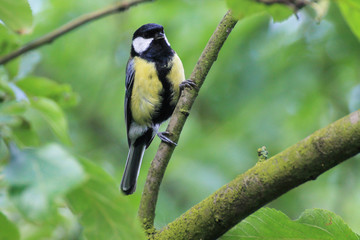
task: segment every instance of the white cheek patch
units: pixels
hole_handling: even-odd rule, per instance
[[[170,46],[170,44],[168,40],[164,34],[164,39],[168,46]]]
[[[142,37],[138,37],[133,40],[132,44],[134,48],[135,52],[139,53],[139,54],[145,51],[149,48],[150,45],[153,40],[153,38],[146,39]]]

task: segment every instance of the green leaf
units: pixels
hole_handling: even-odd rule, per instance
[[[28,104],[27,102],[21,101],[23,102],[13,101],[7,101],[9,102],[2,103],[0,106],[0,115],[22,115],[26,111]]]
[[[336,1],[342,13],[349,26],[352,31],[357,37],[360,41],[360,2],[357,0],[342,0],[340,1]]]
[[[0,115],[0,126],[5,125],[13,126],[17,126],[21,125],[21,121],[18,117],[5,115],[4,117],[4,115]]]
[[[0,224],[1,228],[0,235],[0,240],[16,240],[20,239],[19,231],[18,230],[15,224],[14,224],[10,221],[7,218],[4,214],[0,212]]]
[[[226,1],[228,6],[232,11],[234,16],[235,17],[239,19],[240,19],[244,17],[252,16],[252,15],[265,13],[269,14],[273,17],[274,21],[282,21],[286,19],[293,14],[293,12],[289,7],[282,5],[284,4],[279,4],[265,5],[267,4],[257,2],[253,0],[228,0]]]
[[[22,79],[16,82],[16,85],[22,89],[29,96],[43,97],[50,98],[58,103],[62,106],[73,106],[77,104],[78,100],[78,96],[72,90],[71,86],[67,84],[60,84],[52,80],[46,78],[33,76],[29,76]]]
[[[28,76],[17,81],[16,84],[18,86],[24,91],[30,95],[35,96],[49,97],[51,96],[58,95],[64,92],[68,92],[71,91],[71,87],[68,85],[61,85],[54,81],[43,77],[32,76]]]
[[[12,82],[7,83],[12,90],[15,96],[15,99],[18,101],[29,101],[27,95],[17,86]]]
[[[98,166],[84,159],[82,161],[83,167],[89,176],[88,181],[82,186],[68,194],[68,201],[73,212],[79,216],[80,222],[82,224],[85,237],[89,240],[108,239],[146,239],[143,231],[141,228],[137,218],[137,211],[130,202],[129,198],[122,195],[119,190],[118,185],[111,176],[104,171]]]
[[[4,25],[0,24],[0,42],[1,46],[0,51],[0,56],[10,52],[20,46],[19,37],[5,27]]]
[[[31,99],[31,107],[39,112],[42,117],[46,120],[55,134],[62,142],[66,144],[70,144],[70,138],[68,134],[68,126],[66,118],[62,110],[57,103],[50,99],[38,97],[34,98]]]
[[[298,220],[292,221],[283,213],[274,209],[267,208],[263,208],[258,211],[244,220],[235,227],[226,233],[221,239],[237,240],[252,239],[299,239],[310,240],[310,239],[333,240],[339,240],[343,239],[350,240],[358,240],[358,238],[344,222],[340,217],[330,211],[318,209],[306,210]]]
[[[10,101],[6,102],[5,102],[0,105],[0,126],[4,125],[8,125],[15,126],[21,125],[21,120],[19,116],[20,116],[25,113],[26,109],[26,102]]]
[[[11,99],[16,96],[15,95],[11,87],[10,86],[8,81],[4,77],[0,76],[0,91],[2,99],[0,100]],[[1,68],[0,70],[1,72]]]
[[[23,119],[22,118],[21,125],[18,127],[12,128],[12,137],[17,144],[22,147],[37,146],[39,145],[39,139],[37,134],[31,125],[27,120]]]
[[[0,18],[9,28],[18,33],[21,34],[29,33],[31,31],[33,18],[31,9],[29,3],[25,0],[0,0]]]
[[[300,217],[296,222],[303,224],[309,225],[320,228],[328,234],[333,236],[332,240],[333,239],[344,239],[349,240],[354,239],[358,239],[357,235],[350,229],[348,225],[344,222],[342,218],[334,213],[326,210],[320,209],[309,209],[304,211]]]
[[[0,56],[2,56],[16,49],[20,46],[20,42],[18,36],[16,35],[5,27],[4,25],[0,24]],[[19,58],[11,61],[6,64],[5,65],[6,70],[9,77],[11,79],[17,75],[19,68],[20,60]],[[1,5],[0,8],[1,10]]]
[[[24,101],[18,101],[12,100],[14,101],[9,101],[5,102],[0,105],[0,134],[6,136],[15,141],[18,145],[23,146],[37,146],[39,142],[38,137],[33,128],[30,122],[26,119],[24,115],[30,104]],[[6,129],[10,134],[4,134],[4,126],[9,127]]]
[[[30,149],[20,150],[14,144],[10,144],[10,163],[5,167],[4,172],[5,179],[9,186],[9,196],[21,212],[28,218],[34,220],[43,220],[50,216],[55,211],[54,204],[55,198],[63,195],[81,183],[84,179],[84,173],[82,167],[78,163],[75,158],[68,153],[58,145],[52,144],[46,146],[38,149]]]

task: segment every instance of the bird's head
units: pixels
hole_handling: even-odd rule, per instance
[[[166,47],[170,47],[170,45],[165,35],[163,26],[157,24],[151,23],[149,24],[145,24],[135,31],[132,42],[132,48],[134,52],[140,55],[145,52],[152,46],[157,48]]]

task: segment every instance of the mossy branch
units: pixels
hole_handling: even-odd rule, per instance
[[[44,45],[52,42],[56,39],[73,30],[87,23],[112,14],[121,12],[125,11],[131,7],[145,2],[151,1],[153,0],[136,0],[131,2],[120,2],[112,5],[106,8],[89,13],[83,15],[69,22],[55,30],[33,41],[28,43],[12,52],[6,55],[0,57],[0,65],[8,62],[14,59],[19,56]]]
[[[210,196],[198,204],[193,207],[173,222],[169,224],[153,236],[153,239],[216,239],[242,220],[266,204],[292,189],[310,180],[314,180],[321,174],[360,152],[360,110],[359,110],[314,133],[306,138],[266,161],[259,162],[252,168],[215,192]]]
[[[208,42],[197,63],[190,77],[190,79],[196,83],[197,87],[191,90],[187,89],[183,91],[176,108],[171,118],[166,131],[170,132],[172,134],[170,138],[175,142],[178,142],[182,129],[189,114],[190,110],[207,75],[212,65],[216,60],[219,52],[225,41],[237,22],[231,15],[231,11],[228,11],[219,24]],[[154,222],[156,204],[160,185],[169,161],[174,150],[174,146],[162,142],[160,145],[155,157],[148,172],[147,178],[141,200],[139,211],[139,217],[147,231],[154,232],[153,226]]]

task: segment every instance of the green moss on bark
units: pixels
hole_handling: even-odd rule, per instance
[[[259,162],[252,168],[245,173],[240,175],[235,179],[195,206],[154,235],[154,239],[216,239],[246,217],[270,201],[275,199],[284,193],[307,181],[316,179],[319,175],[354,155],[360,152],[360,111],[357,111],[324,128],[317,131],[303,140],[264,162]]]

